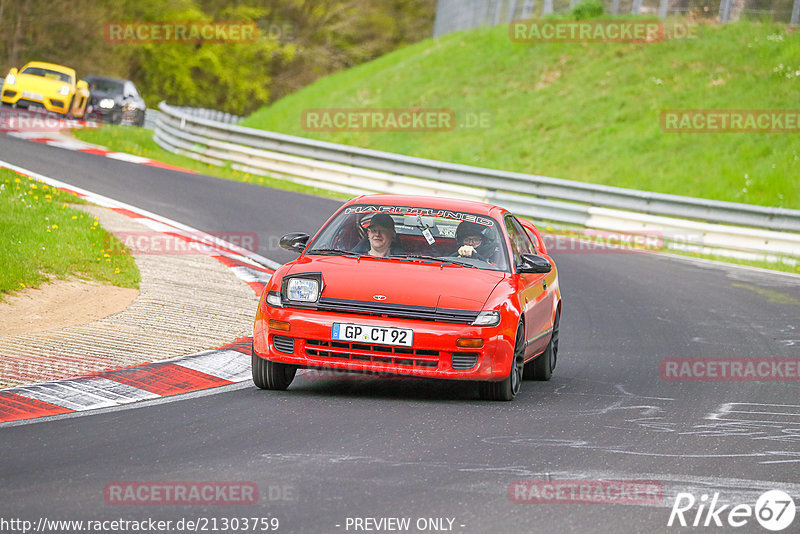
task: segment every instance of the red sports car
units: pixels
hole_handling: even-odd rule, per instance
[[[556,269],[535,226],[500,207],[477,202],[441,198],[391,195],[372,195],[355,198],[341,207],[313,238],[300,232],[283,236],[280,246],[301,253],[299,258],[277,269],[263,293],[256,313],[252,359],[252,378],[258,388],[280,390],[288,388],[298,368],[319,368],[448,379],[480,381],[481,398],[511,401],[517,394],[523,379],[549,380],[556,363],[561,299]]]

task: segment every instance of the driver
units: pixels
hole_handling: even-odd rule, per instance
[[[367,229],[367,237],[369,240],[369,250],[367,253],[371,256],[377,256],[383,258],[403,252],[399,248],[399,243],[397,243],[397,233],[394,228],[394,219],[385,213],[376,213],[370,220]]]
[[[479,224],[468,221],[462,221],[458,226],[456,232],[456,239],[459,247],[457,252],[454,256],[474,258],[489,262],[496,249],[492,241],[484,236],[485,227]]]

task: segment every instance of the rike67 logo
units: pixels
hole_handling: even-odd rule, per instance
[[[690,493],[678,493],[674,502],[667,525],[671,527],[675,524],[685,527],[720,527],[727,526],[736,528],[751,524],[753,517],[764,528],[770,531],[782,531],[793,524],[796,512],[795,504],[791,496],[780,490],[771,490],[760,495],[753,507],[749,504],[726,505],[718,505],[719,493],[715,492],[710,501],[707,494],[702,494],[699,500]]]

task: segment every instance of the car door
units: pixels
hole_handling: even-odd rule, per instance
[[[547,297],[545,274],[539,273],[519,273],[517,267],[521,262],[521,254],[537,254],[536,249],[522,225],[513,215],[506,215],[505,223],[511,246],[515,273],[519,281],[519,293],[525,321],[526,359],[542,351],[546,346],[550,326],[550,311],[546,303]]]

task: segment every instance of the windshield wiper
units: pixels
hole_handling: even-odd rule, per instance
[[[476,266],[458,261],[454,259],[437,257],[422,255],[402,255],[397,257],[405,258],[420,259],[443,263],[451,264],[460,266],[465,267],[473,268],[477,268]]]
[[[335,255],[339,256],[346,255],[360,256],[362,254],[358,253],[344,250],[333,248],[322,248],[318,249],[313,249],[307,252],[307,254]]]

